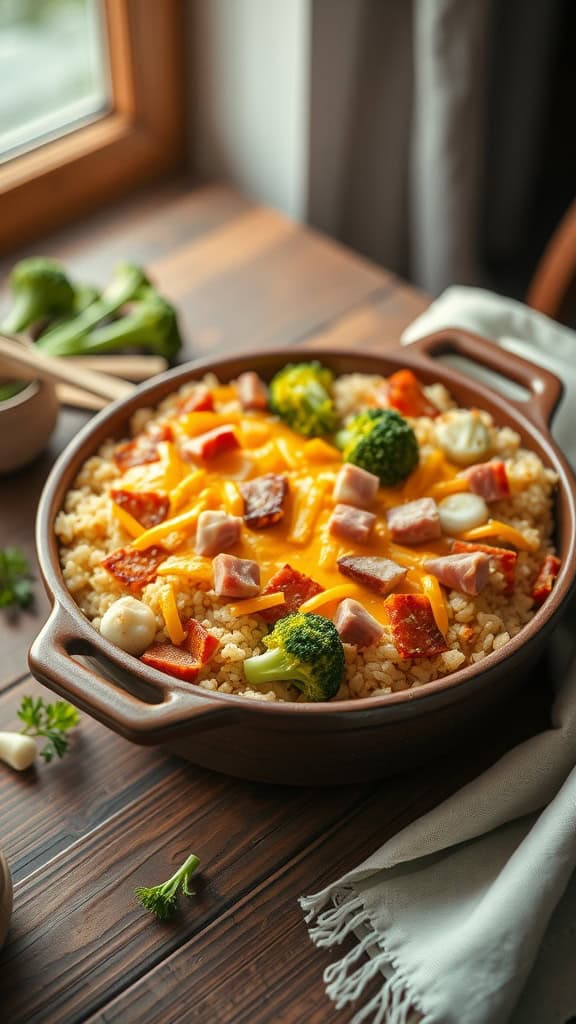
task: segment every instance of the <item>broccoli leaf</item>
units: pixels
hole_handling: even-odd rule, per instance
[[[0,548],[0,608],[14,606],[25,608],[29,606],[33,600],[32,577],[26,557],[22,550],[17,547]]]

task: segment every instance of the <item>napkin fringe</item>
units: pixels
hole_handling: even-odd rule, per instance
[[[386,967],[393,971],[380,990],[355,1015],[349,1024],[408,1024],[409,1014],[416,1008],[421,1015],[419,1024],[432,1024],[432,1019],[422,1011],[408,981],[395,958],[391,955],[364,905],[363,897],[354,894],[354,889],[337,893],[338,903],[323,910],[330,898],[330,892],[324,892],[299,900],[308,924],[310,937],[317,947],[331,948],[341,944],[348,935],[355,933],[358,941],[347,954],[327,967],[323,976],[327,994],[338,1010],[356,1001],[374,977]],[[358,938],[358,930],[365,934]],[[368,960],[367,954],[370,949],[371,955]],[[358,967],[356,963],[364,957]]]

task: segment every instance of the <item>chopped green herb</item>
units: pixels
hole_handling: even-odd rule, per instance
[[[0,548],[0,608],[16,605],[24,608],[29,606],[33,600],[32,577],[27,559],[22,550],[17,547]]]
[[[47,740],[39,755],[48,763],[56,756],[60,759],[68,751],[69,739],[66,734],[79,723],[80,717],[76,708],[64,701],[57,701],[52,704],[44,702],[43,698],[34,698],[25,696],[17,715],[24,723],[24,727],[21,732],[28,735],[41,737]]]
[[[200,860],[192,853],[171,878],[162,884],[152,887],[139,887],[135,889],[135,894],[144,907],[161,919],[166,919],[175,912],[178,891],[181,885],[183,895],[191,896],[195,893],[188,887],[188,881],[199,865]]]

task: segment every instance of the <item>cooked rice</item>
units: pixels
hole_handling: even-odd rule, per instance
[[[508,427],[496,428],[489,414],[482,415],[493,436],[493,452],[505,460],[513,496],[490,506],[493,515],[541,541],[536,552],[519,552],[516,585],[512,596],[505,594],[502,576],[494,572],[490,585],[474,599],[455,591],[447,592],[449,627],[447,637],[448,651],[431,659],[401,659],[386,627],[381,642],[364,650],[345,644],[347,672],[336,699],[364,698],[420,686],[469,664],[477,663],[504,646],[533,616],[530,588],[542,559],[552,548],[552,499],[556,478],[534,453],[520,448],[520,437]],[[110,605],[126,592],[101,566],[102,559],[116,548],[128,544],[130,539],[111,513],[108,491],[120,474],[111,456],[118,442],[110,440],[83,465],[54,526],[60,543],[60,557],[65,583],[85,616],[99,629],[101,618]],[[288,684],[277,683],[264,692],[247,689],[242,668],[243,659],[262,652],[261,638],[268,630],[259,615],[232,618],[226,604],[205,586],[175,576],[158,579],[144,588],[141,599],[151,607],[157,618],[157,640],[167,640],[159,604],[162,587],[171,581],[182,620],[193,616],[220,639],[220,649],[200,674],[197,685],[207,690],[234,693],[260,700],[303,700],[298,691]],[[335,384],[335,400],[339,416],[346,417],[370,401],[374,387],[382,378],[356,374],[340,377]],[[190,383],[161,403],[158,409],[139,409],[130,424],[134,435],[152,421],[174,415],[178,400],[198,386]],[[436,384],[426,389],[428,397],[443,411],[455,405],[444,385]],[[412,422],[422,449],[432,442],[433,420],[421,418]],[[206,382],[215,385],[215,377]]]

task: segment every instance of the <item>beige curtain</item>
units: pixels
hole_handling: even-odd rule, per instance
[[[312,30],[308,216],[311,222],[435,295],[451,284],[482,283],[478,270],[479,257],[488,233],[501,248],[529,215],[538,131],[553,25],[561,0],[448,0],[315,0]],[[517,159],[532,152],[533,161]]]

